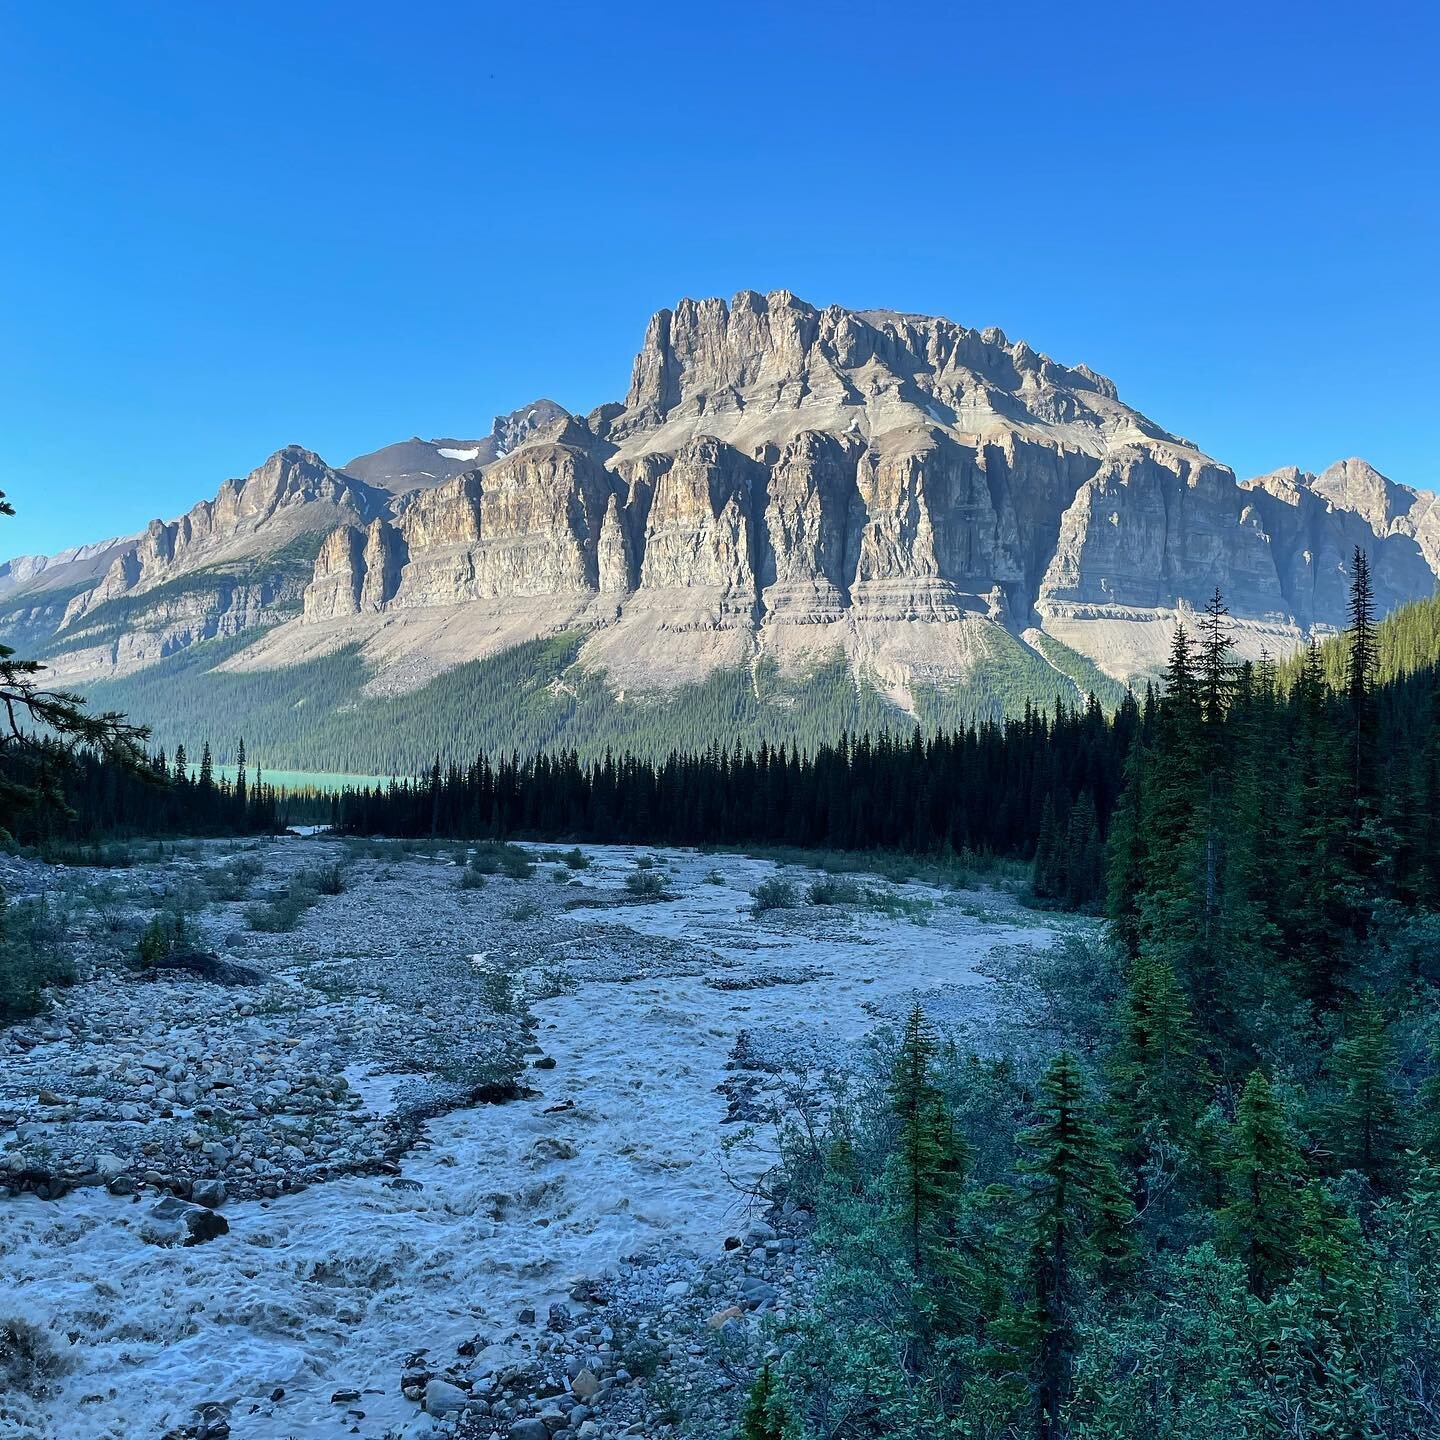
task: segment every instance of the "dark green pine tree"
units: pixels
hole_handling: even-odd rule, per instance
[[[1043,803],[1032,870],[1032,888],[1036,896],[1042,899],[1059,899],[1064,889],[1061,874],[1061,840],[1056,821],[1053,797],[1047,793]]]
[[[765,1363],[748,1394],[740,1422],[738,1440],[784,1440],[785,1417],[783,1397],[780,1387],[773,1377],[770,1365]]]
[[[1410,1140],[1415,1150],[1434,1166],[1440,1159],[1440,1040],[1432,1044],[1429,1055],[1429,1072],[1419,1088],[1416,1106],[1409,1124]]]
[[[1393,837],[1383,836],[1377,787],[1377,714],[1372,689],[1377,659],[1373,597],[1366,553],[1356,546],[1353,557],[1350,593],[1346,696],[1348,713],[1347,764],[1348,810],[1345,851],[1349,877],[1346,895],[1350,931],[1361,939],[1368,930],[1372,899],[1377,898],[1381,880],[1378,871],[1383,861],[1387,865],[1394,848]]]
[[[1383,1010],[1372,991],[1367,991],[1356,1007],[1347,1035],[1334,1048],[1333,1071],[1343,1093],[1335,1112],[1337,1151],[1343,1163],[1364,1173],[1372,1182],[1383,1184],[1391,1174],[1399,1151],[1400,1114],[1395,1085],[1395,1056]]]
[[[243,737],[238,740],[237,755],[237,775],[234,793],[240,815],[244,817],[247,798],[247,782],[245,746]]]
[[[1440,668],[1432,672],[1428,682],[1429,698],[1425,739],[1418,756],[1418,782],[1415,786],[1416,804],[1416,832],[1414,845],[1419,873],[1415,884],[1418,898],[1433,909],[1440,904]]]
[[[1157,1166],[1166,1166],[1170,1149],[1177,1153],[1172,1169],[1182,1162],[1193,1167],[1203,1160],[1197,1140],[1197,1122],[1207,1103],[1212,1080],[1201,1054],[1201,1044],[1190,1003],[1172,968],[1165,961],[1143,956],[1133,962],[1120,1012],[1118,1041],[1111,1061],[1110,1114],[1118,1148],[1132,1177],[1132,1188],[1141,1196],[1153,1182],[1165,1179],[1152,1173]]]
[[[1216,1218],[1221,1245],[1245,1264],[1251,1292],[1264,1299],[1294,1271],[1304,1233],[1304,1190],[1309,1177],[1302,1153],[1293,1138],[1283,1106],[1262,1070],[1257,1069],[1248,1077],[1238,1108],[1231,1136],[1231,1152],[1227,1162],[1227,1202]]]
[[[1133,963],[1139,954],[1142,930],[1142,905],[1147,867],[1143,813],[1145,808],[1142,791],[1147,769],[1143,752],[1137,742],[1126,761],[1124,785],[1112,816],[1106,851],[1106,913],[1112,933],[1121,946],[1126,959]]]
[[[1145,754],[1140,827],[1144,837],[1144,868],[1139,889],[1138,945],[1143,952],[1167,960],[1206,1010],[1214,1004],[1215,978],[1209,966],[1205,905],[1205,828],[1207,777],[1200,690],[1196,680],[1191,642],[1183,625],[1177,627],[1159,706],[1154,745]]]
[[[1102,878],[1104,870],[1103,848],[1097,815],[1092,795],[1088,789],[1083,791],[1071,809],[1063,852],[1062,893],[1067,906],[1072,909],[1083,909],[1094,905],[1102,896]]]
[[[1073,1057],[1063,1051],[1051,1064],[1042,1080],[1039,1123],[1019,1137],[1029,1156],[1020,1166],[1029,1181],[1027,1301],[1009,1328],[1029,1355],[1033,1430],[1038,1440],[1060,1440],[1066,1433],[1063,1416],[1069,1393],[1078,1324],[1088,1286],[1111,1279],[1127,1267],[1134,1255],[1134,1209],[1114,1165],[1110,1145],[1092,1117],[1079,1067]]]
[[[213,768],[213,761],[209,742],[207,738],[203,743],[198,779],[198,784],[201,790],[207,793],[214,789]]]
[[[1336,1005],[1342,991],[1348,912],[1344,897],[1347,892],[1345,766],[1330,707],[1321,651],[1313,642],[1307,653],[1292,698],[1296,712],[1290,777],[1300,824],[1291,841],[1290,893],[1284,898],[1281,919],[1284,942],[1281,951],[1305,967],[1298,977],[1302,993],[1323,1009]]]
[[[1349,606],[1349,645],[1347,661],[1346,694],[1350,714],[1349,761],[1352,803],[1359,804],[1373,797],[1374,721],[1371,688],[1377,661],[1373,595],[1366,552],[1357,546],[1353,551]]]
[[[955,1276],[956,1258],[953,1236],[958,1197],[966,1160],[965,1148],[933,1072],[938,1051],[937,1040],[918,1004],[911,1011],[891,1075],[891,1106],[899,1125],[894,1186],[897,1222],[905,1255],[921,1286],[942,1287]]]

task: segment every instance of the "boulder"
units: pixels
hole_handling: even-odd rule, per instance
[[[227,1233],[230,1227],[228,1222],[224,1216],[213,1210],[198,1207],[192,1209],[186,1214],[184,1222],[188,1233],[183,1243],[187,1246],[200,1245]]]
[[[469,1396],[457,1386],[439,1377],[434,1377],[425,1385],[424,1398],[424,1408],[429,1415],[442,1416],[458,1412],[464,1408],[469,1400]]]
[[[228,1197],[226,1187],[223,1182],[217,1179],[198,1181],[193,1185],[191,1197],[195,1203],[210,1209],[215,1209],[223,1205]]]

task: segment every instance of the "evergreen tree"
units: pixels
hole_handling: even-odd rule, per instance
[[[1177,1155],[1193,1163],[1198,1157],[1197,1123],[1206,1103],[1210,1079],[1200,1052],[1200,1041],[1190,1004],[1171,967],[1163,961],[1142,956],[1133,963],[1121,1009],[1118,1041],[1111,1063],[1110,1108],[1119,1148],[1134,1179],[1134,1189],[1142,1193],[1153,1179],[1148,1173],[1157,1163],[1164,1164],[1164,1151],[1173,1147]]]
[[[741,1418],[738,1440],[785,1440],[783,1395],[767,1361],[749,1391]]]
[[[38,661],[19,658],[13,648],[0,642],[0,844],[10,837],[10,827],[22,813],[39,809],[64,812],[63,793],[55,778],[56,762],[65,762],[81,747],[100,752],[116,767],[139,768],[145,764],[144,743],[150,733],[148,727],[131,724],[124,715],[114,711],[91,713],[84,698],[70,691],[50,689],[40,679],[47,667]],[[0,518],[15,515],[12,507],[0,491]],[[47,752],[36,749],[42,737],[50,742]]]
[[[959,1192],[966,1160],[965,1145],[934,1076],[937,1052],[936,1038],[918,1004],[909,1015],[891,1078],[891,1102],[898,1127],[893,1188],[896,1222],[905,1259],[915,1278],[915,1298],[945,1324],[954,1319],[961,1265],[954,1238]]]
[[[1419,1088],[1415,1110],[1410,1123],[1410,1132],[1413,1146],[1431,1165],[1440,1160],[1440,1040],[1431,1044],[1428,1060],[1428,1073]]]
[[[1134,1211],[1115,1168],[1108,1143],[1091,1116],[1079,1068],[1073,1057],[1063,1051],[1051,1064],[1042,1080],[1039,1123],[1019,1137],[1029,1157],[1020,1167],[1029,1180],[1027,1303],[1014,1328],[1031,1353],[1034,1432],[1039,1440],[1060,1440],[1077,1336],[1077,1320],[1086,1281],[1113,1275],[1132,1259]]]
[[[1103,845],[1093,799],[1088,789],[1082,792],[1071,810],[1066,833],[1061,893],[1070,909],[1081,909],[1090,905],[1101,895],[1101,878],[1104,870]]]
[[[1256,1069],[1248,1078],[1237,1110],[1227,1167],[1229,1200],[1216,1219],[1222,1244],[1245,1264],[1251,1292],[1264,1299],[1294,1270],[1304,1229],[1303,1188],[1309,1176],[1302,1155],[1293,1138],[1282,1103],[1262,1070]]]
[[[1142,788],[1147,769],[1143,753],[1138,745],[1131,752],[1126,763],[1124,788],[1112,817],[1106,861],[1106,912],[1112,932],[1128,961],[1132,962],[1139,956],[1142,934],[1142,898],[1145,892],[1145,877],[1148,869],[1143,822],[1144,803]]]
[[[1371,739],[1371,687],[1376,661],[1376,651],[1373,596],[1366,552],[1357,546],[1353,551],[1349,607],[1349,652],[1346,683],[1346,692],[1350,713],[1351,737],[1351,784],[1356,801],[1370,794]]]
[[[1340,1153],[1344,1163],[1353,1166],[1375,1182],[1383,1182],[1391,1171],[1398,1149],[1400,1114],[1394,1083],[1395,1058],[1384,1014],[1372,990],[1366,992],[1355,1010],[1349,1032],[1335,1047],[1334,1072],[1344,1091],[1336,1113]]]

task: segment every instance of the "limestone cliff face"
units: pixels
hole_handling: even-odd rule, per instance
[[[1356,546],[1367,551],[1377,604],[1383,611],[1433,591],[1440,558],[1432,548],[1437,537],[1431,518],[1435,498],[1396,485],[1356,460],[1331,467],[1320,478],[1291,467],[1244,482],[1241,487],[1268,535],[1286,607],[1303,628],[1337,628],[1345,624],[1350,561]],[[1361,466],[1366,473],[1359,488],[1346,488],[1346,469],[1353,476]]]
[[[1064,516],[1056,549],[1041,586],[1040,609],[1062,604],[1143,608],[1202,607],[1218,585],[1236,613],[1268,618],[1282,618],[1286,606],[1259,513],[1247,505],[1230,472],[1208,462],[1196,463],[1162,445],[1147,449],[1130,446],[1119,452],[1082,486]]]
[[[436,652],[403,657],[416,675],[561,625],[593,630],[582,657],[623,674],[627,685],[664,685],[766,652],[798,667],[839,648],[898,695],[916,674],[940,684],[984,652],[973,627],[997,622],[1022,639],[1041,627],[1121,678],[1161,664],[1172,626],[1221,588],[1249,646],[1281,651],[1311,632],[1344,624],[1348,562],[1356,544],[1368,550],[1382,607],[1433,592],[1440,569],[1440,506],[1353,459],[1315,476],[1291,470],[1247,481],[1122,403],[1112,383],[1083,366],[1065,366],[994,329],[973,330],[940,317],[813,307],[785,291],[682,302],[650,319],[625,398],[578,418],[543,400],[501,417],[480,441],[403,441],[336,469],[292,446],[180,518],[125,541],[0,568],[0,598],[84,578],[57,629],[97,664],[136,664],[201,637],[278,622],[274,664],[319,644],[367,643],[393,625]],[[120,609],[123,601],[127,653],[104,659]],[[15,609],[40,625],[55,605]]]
[[[839,618],[850,602],[852,579],[851,556],[855,554],[862,509],[857,479],[861,447],[854,437],[837,437],[814,431],[802,431],[781,446],[767,447],[759,458],[768,472],[759,575],[768,611],[793,616],[802,623]]]
[[[277,623],[299,612],[312,561],[325,536],[338,522],[362,523],[380,507],[377,495],[358,481],[332,469],[310,451],[290,445],[242,478],[225,481],[213,500],[203,501],[175,521],[153,521],[141,535],[101,550],[107,565],[99,581],[70,598],[57,629],[89,666],[126,668],[159,659],[195,643]],[[77,562],[71,561],[57,573],[73,572]]]
[[[599,589],[605,595],[625,595],[634,588],[637,580],[632,542],[629,529],[621,513],[618,495],[612,493],[608,502],[597,547],[597,574]]]
[[[531,429],[505,458],[399,504],[407,552],[391,608],[550,596],[606,597],[595,622],[691,635],[698,629],[749,629],[761,647],[796,626],[836,627],[868,654],[893,643],[898,624],[928,635],[977,616],[1024,631],[1047,627],[1118,675],[1153,666],[1158,639],[1130,642],[1202,607],[1217,585],[1262,641],[1280,651],[1307,631],[1343,624],[1347,559],[1357,542],[1377,553],[1377,580],[1386,604],[1432,591],[1440,564],[1440,511],[1355,461],[1285,487],[1260,481],[1245,485],[1194,446],[1123,405],[1110,381],[1083,366],[1067,367],[994,329],[975,331],[941,318],[814,307],[786,292],[741,295],[685,302],[650,319],[625,401]],[[615,637],[606,642],[607,665],[625,646]]]
[[[607,511],[615,511],[613,525],[620,525],[613,479],[587,445],[590,437],[567,418],[531,443],[491,464],[405,497],[390,520],[375,519],[364,536],[348,525],[326,538],[304,599],[304,619],[317,622],[387,608],[401,609],[600,591],[602,530]],[[604,543],[607,586],[623,593],[634,587],[628,538],[613,531]]]
[[[392,525],[378,516],[368,527],[343,526],[326,536],[317,555],[312,579],[303,594],[303,615],[310,620],[331,619],[381,610],[395,596],[406,555],[403,539]]]
[[[249,553],[274,551],[302,535],[323,533],[339,516],[364,516],[374,508],[374,495],[353,479],[331,469],[318,456],[296,445],[280,450],[243,478],[224,482],[213,500],[203,501],[174,522],[153,521],[141,536],[115,556],[99,586],[75,599],[67,614],[67,623],[88,613],[102,603],[164,581],[208,563],[216,565]]]
[[[714,606],[717,622],[753,619],[758,592],[756,558],[756,495],[763,471],[754,461],[711,437],[701,436],[686,443],[656,479],[648,509],[638,587],[646,591],[687,591],[687,605]]]

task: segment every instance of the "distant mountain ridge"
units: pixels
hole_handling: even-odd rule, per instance
[[[929,695],[955,694],[982,711],[1115,685],[1159,670],[1175,626],[1220,586],[1234,615],[1241,654],[1281,653],[1344,624],[1348,558],[1357,544],[1368,550],[1381,609],[1434,593],[1440,569],[1440,516],[1433,496],[1395,483],[1357,459],[1313,475],[1290,468],[1248,481],[1121,402],[1113,383],[1082,365],[1065,366],[994,329],[976,331],[938,317],[814,307],[783,291],[680,303],[651,317],[625,398],[579,417],[544,399],[498,419],[480,440],[404,440],[336,468],[292,445],[179,518],[122,541],[0,567],[0,631],[38,638],[61,680],[106,686],[214,641],[228,641],[205,673],[264,676],[346,654],[358,659],[359,696],[401,696],[550,636],[573,637],[564,671],[541,677],[555,707],[600,688],[614,705],[661,705],[721,674],[778,676],[791,703],[810,675],[841,673],[907,723]]]

